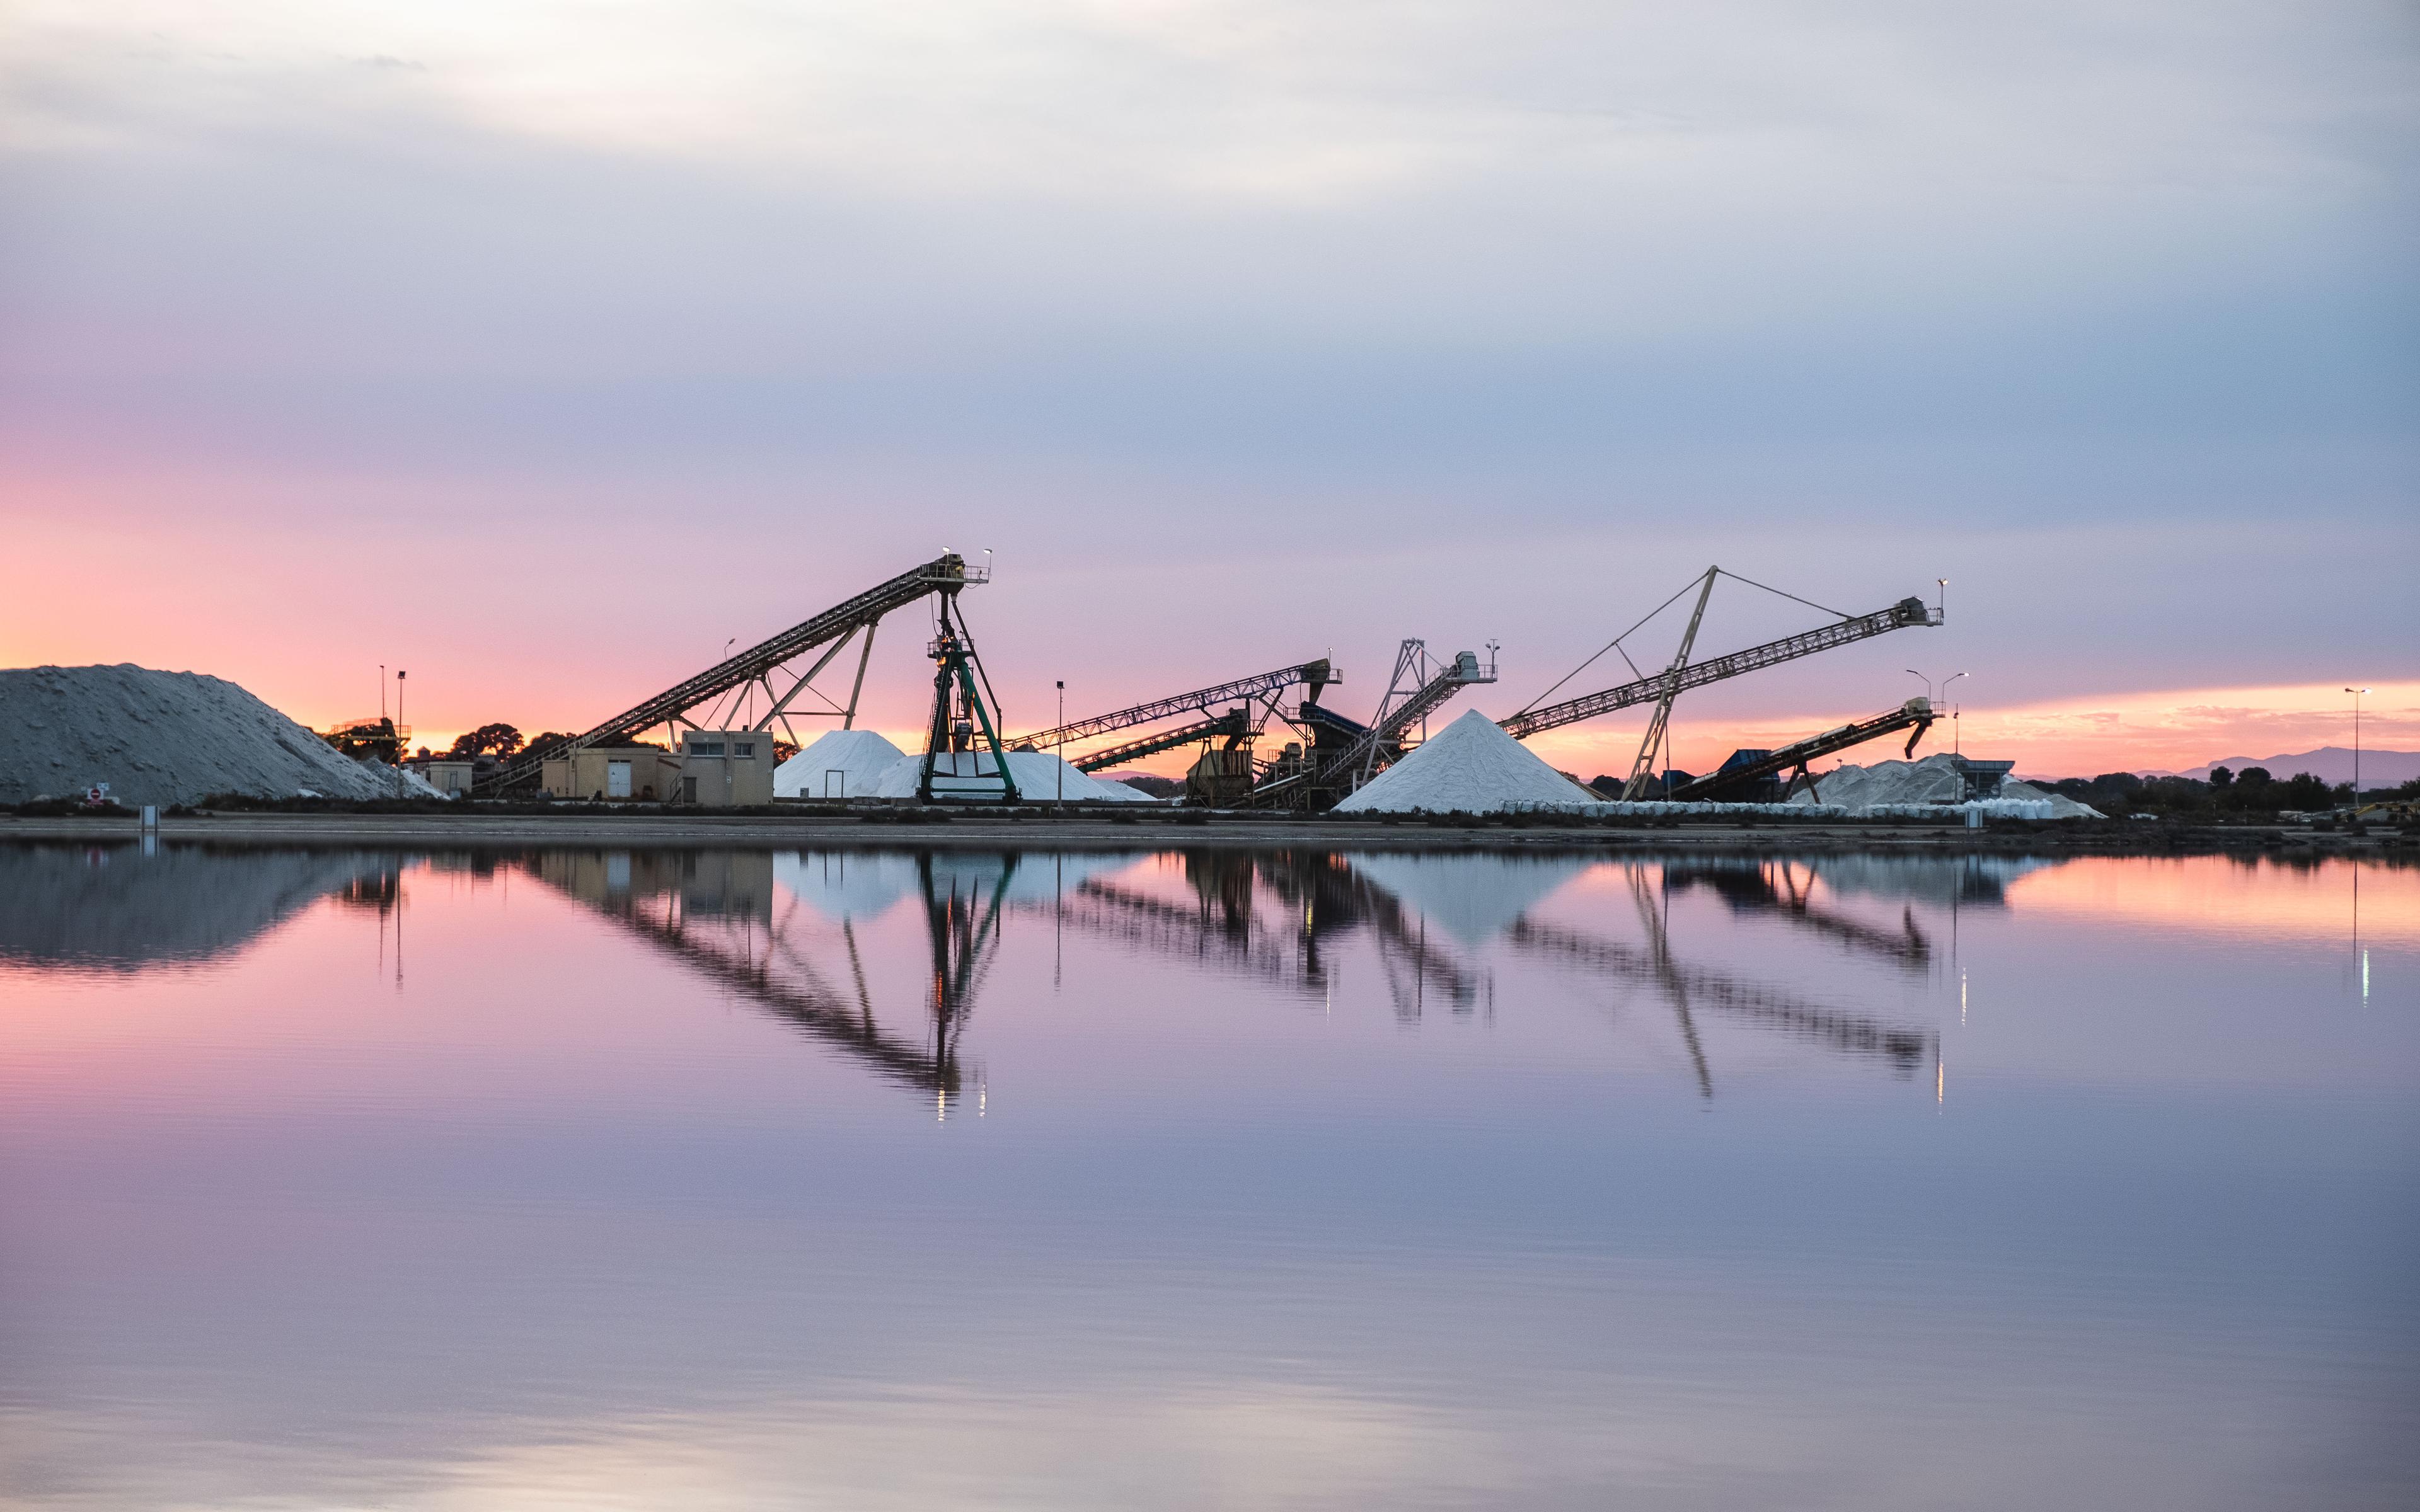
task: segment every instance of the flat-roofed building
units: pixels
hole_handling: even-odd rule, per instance
[[[544,760],[541,769],[540,788],[556,798],[572,800],[672,802],[679,791],[680,759],[654,746],[615,746],[597,745]]]
[[[773,779],[776,767],[772,735],[768,732],[742,730],[687,730],[682,733],[678,785],[675,802],[710,808],[768,806],[773,801]]]

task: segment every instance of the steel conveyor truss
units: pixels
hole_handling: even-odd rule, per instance
[[[1339,749],[1314,749],[1306,762],[1291,771],[1275,769],[1250,792],[1246,801],[1251,805],[1322,806],[1346,795],[1396,757],[1407,733],[1467,686],[1496,682],[1495,644],[1490,642],[1490,659],[1483,664],[1467,650],[1441,662],[1428,657],[1423,640],[1406,638],[1401,644],[1396,667],[1375,718]]]
[[[1928,697],[1917,697],[1885,714],[1818,734],[1765,753],[1762,757],[1707,775],[1675,788],[1669,795],[1674,801],[1702,801],[1720,792],[1744,786],[1787,771],[1792,772],[1791,788],[1803,777],[1815,791],[1815,780],[1807,768],[1811,761],[1914,726],[1902,754],[1909,757],[1936,718]]]
[[[1222,737],[1236,738],[1258,732],[1284,691],[1298,685],[1307,687],[1306,702],[1315,702],[1324,688],[1343,679],[1325,657],[1224,684],[1147,702],[1020,737],[1013,745],[1019,750],[1054,750],[1066,744],[1190,715],[1198,717],[1180,728],[1156,733],[1075,758],[1070,764],[1088,773],[1133,761],[1197,740]]]
[[[1069,763],[1078,770],[1091,774],[1196,742],[1219,739],[1235,742],[1256,733],[1252,723],[1241,710],[1231,710],[1218,717],[1156,732],[1135,740],[1092,752]]]
[[[528,753],[494,772],[478,789],[485,795],[527,786],[539,779],[543,760],[603,742],[629,739],[655,726],[678,724],[690,710],[760,683],[771,707],[752,728],[768,728],[854,635],[863,631],[864,641],[857,675],[861,688],[876,625],[883,616],[943,589],[952,591],[988,580],[987,568],[970,565],[954,551],[906,572],[708,669],[567,741]],[[792,660],[821,647],[825,654],[783,692],[776,693],[770,677]],[[856,693],[853,689],[847,712],[853,721]]]
[[[1517,739],[1636,705],[1654,702],[1683,691],[1909,626],[1941,625],[1943,612],[1912,596],[1885,609],[1859,616],[1842,617],[1838,623],[1645,677],[1621,686],[1549,705],[1528,709],[1499,722]]]

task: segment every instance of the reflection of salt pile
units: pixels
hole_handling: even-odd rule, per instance
[[[117,971],[204,961],[232,953],[312,903],[394,866],[392,858],[348,851],[263,851],[236,854],[172,843],[147,855],[130,844],[112,848],[0,846],[0,962]]]
[[[778,767],[774,777],[773,792],[776,797],[845,798],[872,796],[884,775],[904,754],[883,735],[871,730],[833,730],[827,732]]]
[[[1133,855],[1049,855],[1020,853],[985,855],[947,851],[934,853],[929,860],[936,893],[988,903],[996,894],[1007,905],[1036,905],[1049,903],[1063,893],[1072,893],[1090,878],[1136,865]]]
[[[1788,800],[1792,806],[1821,805],[1857,808],[1883,806],[1955,804],[1963,800],[1963,781],[1955,754],[1939,753],[1916,762],[1887,761],[1866,766],[1845,765],[1819,776],[1819,793],[1798,792]],[[1999,795],[2001,801],[2049,804],[2048,818],[2097,818],[2102,816],[2086,806],[2019,782],[2008,781]]]
[[[776,881],[792,896],[830,921],[872,920],[910,897],[922,896],[925,871],[929,869],[936,896],[987,901],[998,894],[1005,906],[1045,904],[1063,891],[1072,892],[1090,877],[1135,864],[1132,855],[970,854],[939,851],[923,858],[899,852],[826,852],[775,856],[773,870]]]
[[[1502,812],[1525,805],[1581,805],[1594,802],[1597,796],[1558,772],[1477,710],[1470,710],[1339,805],[1336,811],[1470,813]]]
[[[1412,854],[1353,856],[1352,871],[1467,945],[1476,947],[1494,937],[1592,862],[1586,857]]]
[[[2032,872],[2056,864],[2043,857],[1982,856],[1930,856],[1899,855],[1846,854],[1811,856],[1806,863],[1827,888],[1843,896],[1866,896],[1890,903],[1919,901],[1947,908],[1955,903],[1993,904],[2004,903],[2006,887]]]
[[[1150,796],[1121,783],[1097,781],[1050,752],[1009,752],[1009,771],[1018,789],[1020,802],[1038,803],[1063,800],[1078,803],[1154,802]],[[873,795],[889,799],[916,797],[924,757],[916,754],[903,756],[885,771],[875,787]],[[995,759],[989,751],[943,753],[935,759],[937,776],[988,777],[996,772]]]
[[[126,665],[0,671],[0,803],[74,795],[95,782],[109,782],[113,798],[129,805],[191,803],[218,793],[280,798],[304,792],[330,798],[366,799],[393,796],[393,780],[347,759],[318,736],[233,683],[196,673],[160,671]]]
[[[774,856],[774,879],[783,889],[818,913],[833,920],[872,918],[879,916],[919,888],[920,879],[915,857],[905,854],[826,852]]]

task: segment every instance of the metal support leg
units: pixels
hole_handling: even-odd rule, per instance
[[[875,636],[879,621],[879,616],[865,624],[860,666],[857,671],[849,701],[845,713],[843,730],[853,729],[854,720]]]

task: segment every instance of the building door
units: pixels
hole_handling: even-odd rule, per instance
[[[606,795],[610,798],[628,798],[631,796],[631,764],[628,761],[608,761]]]

